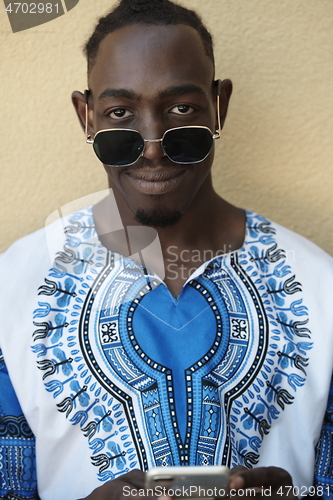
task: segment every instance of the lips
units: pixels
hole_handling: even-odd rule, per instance
[[[187,172],[187,169],[163,169],[159,170],[151,169],[148,170],[144,169],[130,171],[125,174],[136,187],[142,192],[148,194],[162,194],[170,191],[177,187],[181,180]]]
[[[168,170],[159,170],[155,171],[153,170],[147,171],[144,170],[134,171],[129,174],[134,178],[150,182],[156,182],[169,180],[174,178],[178,176],[183,173],[184,169],[180,170],[178,169],[174,171]]]

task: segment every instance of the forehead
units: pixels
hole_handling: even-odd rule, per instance
[[[206,53],[201,39],[197,31],[191,27],[184,25],[146,25],[136,24],[119,29],[109,34],[102,40],[97,55],[96,61],[90,73],[89,84],[94,96],[98,95],[107,88],[128,88],[141,95],[156,95],[165,88],[172,86],[193,84],[202,87],[203,91],[210,92],[214,70],[212,62]]]

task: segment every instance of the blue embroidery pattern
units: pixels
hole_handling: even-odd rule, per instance
[[[0,498],[15,498],[20,499],[38,500],[36,475],[35,464],[35,440],[33,435],[22,412],[13,389],[8,378],[8,373],[4,361],[1,349],[0,350],[0,383],[3,393],[7,396],[4,402],[5,408],[0,404]]]
[[[97,468],[99,481],[106,481],[137,467],[146,470],[153,465],[208,465],[220,463],[232,466],[240,464],[251,467],[258,463],[263,440],[286,407],[295,401],[297,391],[306,381],[307,351],[311,348],[308,312],[301,295],[302,287],[288,264],[288,254],[275,242],[275,229],[269,221],[255,214],[247,212],[247,235],[243,248],[237,252],[217,257],[208,264],[203,274],[189,281],[177,303],[168,298],[168,294],[158,278],[133,261],[106,250],[96,238],[91,208],[70,216],[66,230],[67,240],[39,291],[42,298],[34,312],[33,351],[47,391],[53,394],[56,407],[72,425],[79,425],[91,452],[91,464]],[[200,350],[203,330],[206,338],[205,348]]]
[[[333,444],[333,378],[332,378],[329,397],[320,439],[317,445],[316,452],[316,468],[315,481],[318,495],[325,499],[333,498],[333,456],[332,452]],[[318,494],[322,492],[322,495]]]

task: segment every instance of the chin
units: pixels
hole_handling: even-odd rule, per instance
[[[138,209],[135,214],[135,220],[141,224],[145,226],[149,226],[157,228],[163,228],[170,227],[178,223],[182,216],[183,215],[181,211],[173,210],[168,210],[160,208],[157,208],[152,210]]]

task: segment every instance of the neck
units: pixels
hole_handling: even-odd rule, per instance
[[[136,221],[134,214],[117,188],[112,186],[123,225],[125,230],[110,231],[112,216],[110,199],[105,199],[94,207],[94,213],[96,228],[102,243],[109,249],[125,256],[129,256],[150,246],[155,239],[157,233],[163,256],[165,275],[164,281],[174,295],[178,294],[182,286],[191,273],[203,263],[211,258],[240,248],[243,244],[245,231],[245,216],[243,211],[233,206],[224,200],[214,191],[210,177],[201,187],[188,209],[177,223],[171,226],[162,228],[152,228],[143,226]],[[157,255],[153,255],[148,260],[153,263]],[[133,226],[138,226],[139,230],[133,232]],[[152,245],[153,253],[157,248]],[[183,271],[175,273],[176,269]]]

